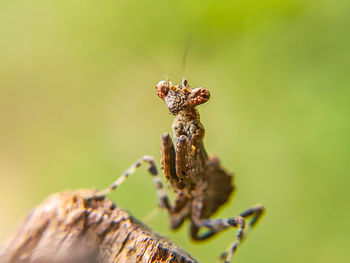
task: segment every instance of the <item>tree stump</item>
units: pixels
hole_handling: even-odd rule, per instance
[[[98,197],[94,189],[62,192],[52,195],[31,211],[23,223],[5,246],[0,254],[0,263],[39,263],[50,262],[55,263],[72,262],[86,262],[90,263],[101,262],[121,263],[128,262],[166,262],[193,263],[198,262],[177,246],[154,233],[147,227],[135,219],[126,211],[118,207],[107,197]]]

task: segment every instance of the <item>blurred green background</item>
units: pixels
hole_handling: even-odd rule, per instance
[[[349,262],[350,227],[349,160],[350,155],[349,92],[349,43],[350,1],[344,1],[151,1],[35,1],[1,0],[0,5],[0,187],[1,196],[0,244],[4,242],[27,212],[49,194],[62,190],[93,187],[104,188],[140,156],[151,153],[159,160],[159,138],[162,133],[170,130],[172,119],[154,90],[156,83],[167,76],[177,84],[185,74],[192,87],[203,86],[211,91],[211,101],[199,107],[206,130],[205,142],[208,152],[217,154],[227,168],[235,173],[238,191],[232,201],[215,216],[219,218],[231,217],[258,202],[267,206],[267,214],[238,251],[234,262]],[[233,239],[234,231],[226,231],[208,242],[192,244],[188,237],[188,224],[176,233],[169,231],[167,214],[162,210],[149,224],[155,231],[172,239],[201,262],[215,262],[218,256]],[[112,195],[112,199],[140,219],[145,219],[157,204],[153,184],[145,168],[141,169]],[[183,61],[186,46],[189,46],[185,68]]]

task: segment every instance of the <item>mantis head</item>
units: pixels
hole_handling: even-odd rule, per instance
[[[167,109],[174,115],[177,115],[180,111],[188,109],[204,103],[209,100],[210,96],[209,91],[203,88],[198,88],[192,89],[189,87],[187,79],[183,79],[182,84],[176,86],[175,87],[171,81],[166,81],[164,80],[159,82],[156,86],[156,91],[158,96],[165,101]]]

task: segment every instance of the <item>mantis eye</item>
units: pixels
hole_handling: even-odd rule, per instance
[[[160,81],[156,86],[156,91],[158,96],[162,99],[163,99],[167,96],[169,89],[169,82],[162,80],[164,81]]]
[[[210,95],[209,91],[203,88],[197,88],[193,90],[192,91],[188,98],[189,104],[192,106],[196,106],[201,104],[204,103],[209,100],[210,96]]]

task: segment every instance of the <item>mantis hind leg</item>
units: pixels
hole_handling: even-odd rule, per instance
[[[245,231],[246,225],[246,219],[251,217],[252,218],[248,223],[248,230],[254,227],[264,213],[265,209],[262,205],[256,205],[243,212],[239,216],[226,219],[199,219],[196,215],[196,211],[192,216],[191,233],[191,237],[195,240],[204,240],[222,231],[231,227],[238,228],[238,232],[234,241],[228,250],[228,251],[222,254],[221,258],[225,258],[225,263],[229,263],[231,261],[232,257],[238,246],[243,240],[247,236],[247,231]],[[208,229],[206,232],[200,234],[199,231],[202,226]]]

